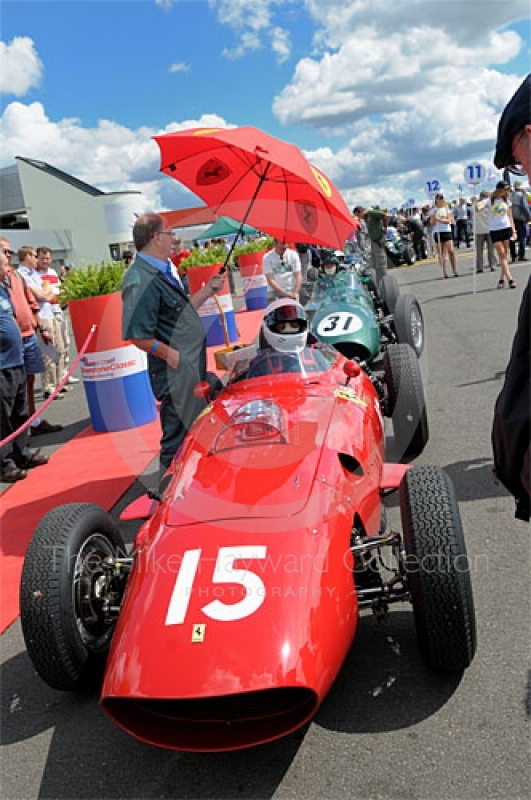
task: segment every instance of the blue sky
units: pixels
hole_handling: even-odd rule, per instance
[[[273,0],[61,0],[2,0],[0,7],[0,166],[9,165],[17,155],[44,160],[104,190],[141,189],[145,208],[158,209],[197,205],[201,202],[169,178],[158,173],[158,149],[150,137],[164,131],[200,125],[253,125],[301,147],[312,161],[333,179],[348,203],[400,205],[412,196],[419,203],[427,201],[425,182],[438,178],[448,194],[458,195],[465,165],[473,162],[490,168],[500,111],[528,71],[530,39],[528,0],[517,0],[504,4],[487,0]]]

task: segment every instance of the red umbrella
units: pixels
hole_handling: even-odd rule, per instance
[[[218,213],[241,221],[284,241],[312,243],[341,249],[354,226],[351,215],[342,197],[331,181],[319,170],[309,163],[298,148],[271,136],[253,127],[240,127],[231,129],[189,129],[155,137],[161,152],[161,171],[183,183]]]

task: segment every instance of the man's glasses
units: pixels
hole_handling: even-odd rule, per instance
[[[0,248],[4,254],[8,257],[12,257],[14,253],[15,252],[7,248],[2,248],[4,247]]]
[[[511,164],[506,167],[506,168],[510,173],[515,175],[517,176],[521,176],[526,175],[526,172],[524,167],[520,164]]]
[[[161,235],[168,235],[172,237],[174,237],[174,235],[172,231],[158,231],[157,233]]]

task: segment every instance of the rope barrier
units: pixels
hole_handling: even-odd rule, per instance
[[[98,326],[93,324],[82,347],[70,368],[56,388],[50,396],[36,411],[32,416],[27,419],[25,423],[0,442],[0,448],[14,440],[25,430],[30,426],[32,422],[40,416],[57,396],[62,389],[66,384],[68,380],[76,368],[85,352]]]

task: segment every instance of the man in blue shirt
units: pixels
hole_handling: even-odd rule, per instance
[[[12,254],[9,243],[4,239],[0,239],[0,442],[7,438],[27,421],[28,415],[26,384],[26,374],[24,365],[23,340],[5,281],[10,267],[9,259]],[[27,477],[27,469],[45,464],[48,459],[37,452],[31,452],[27,446],[28,431],[24,430],[15,438],[0,448],[1,473],[0,478],[1,482],[13,482]]]
[[[166,229],[163,218],[157,214],[144,214],[137,219],[133,228],[133,238],[137,252],[135,260],[127,271],[122,288],[123,309],[122,336],[147,353],[150,380],[154,395],[160,402],[160,415],[162,431],[160,461],[160,478],[166,471],[192,423],[207,404],[205,399],[194,395],[194,388],[199,382],[207,380],[213,384],[218,378],[206,370],[206,334],[196,309],[224,287],[224,275],[213,276],[201,289],[189,298],[185,292],[177,270],[171,260],[174,237],[171,229]]]

